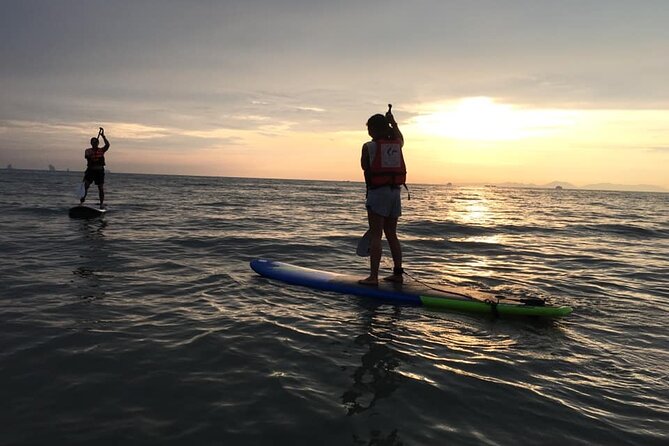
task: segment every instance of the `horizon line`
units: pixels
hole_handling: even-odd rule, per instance
[[[413,185],[426,186],[463,187],[461,186],[496,187],[514,189],[573,190],[599,191],[606,192],[634,192],[657,193],[669,193],[669,189],[661,186],[650,184],[637,184],[595,183],[582,186],[575,185],[565,181],[554,180],[543,185],[539,184],[508,181],[498,182],[465,182],[457,183],[453,182],[431,183],[408,183]],[[251,179],[262,180],[305,181],[330,182],[340,182],[364,184],[364,181],[358,180],[334,179],[311,179],[299,178],[239,176],[221,175],[185,174],[169,173],[122,172],[107,170],[111,174],[136,175],[169,176],[211,178]],[[20,168],[13,167],[0,167],[1,171],[10,171],[14,170],[53,173],[78,173],[83,174],[85,170],[55,169]],[[599,189],[595,186],[607,186],[627,188],[629,189]]]

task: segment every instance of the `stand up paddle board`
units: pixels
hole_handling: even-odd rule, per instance
[[[442,286],[436,289],[413,280],[397,283],[380,281],[378,286],[363,285],[358,283],[359,277],[307,268],[265,259],[255,259],[250,262],[251,268],[262,276],[291,284],[304,286],[316,289],[376,298],[401,304],[422,305],[436,309],[483,313],[506,316],[512,315],[521,316],[539,316],[556,318],[568,315],[572,312],[572,308],[567,306],[552,306],[537,298],[507,298],[487,293]]]
[[[100,217],[106,214],[106,209],[100,209],[85,205],[79,205],[69,209],[69,217],[77,219],[90,219]]]

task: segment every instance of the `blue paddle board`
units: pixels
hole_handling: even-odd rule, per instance
[[[255,259],[250,262],[251,268],[262,276],[291,284],[322,290],[380,299],[400,304],[421,305],[437,309],[504,315],[558,317],[566,316],[572,312],[572,308],[565,306],[553,306],[540,299],[507,298],[487,293],[453,287],[444,287],[434,288],[413,280],[397,283],[380,281],[378,286],[363,285],[358,283],[360,277],[308,268],[265,259]]]

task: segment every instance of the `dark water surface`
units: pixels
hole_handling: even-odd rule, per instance
[[[521,444],[618,445],[669,444],[669,194],[414,186],[400,223],[407,270],[424,281],[520,295],[538,295],[574,307],[574,314],[560,321],[509,320],[401,306],[281,284],[256,276],[247,265],[252,258],[260,257],[366,276],[367,263],[354,255],[357,239],[366,229],[361,184],[347,183],[108,174],[108,214],[103,220],[79,221],[67,217],[80,174],[1,170],[0,181],[0,445],[47,444],[126,444],[517,445]]]

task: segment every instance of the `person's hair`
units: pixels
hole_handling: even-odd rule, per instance
[[[380,114],[375,114],[369,118],[367,122],[367,126],[369,130],[370,135],[374,140],[381,139],[392,139],[393,133],[388,121],[384,115]]]
[[[91,145],[95,145],[93,144],[97,143],[99,144],[99,139],[95,137],[92,137],[90,141]]]

